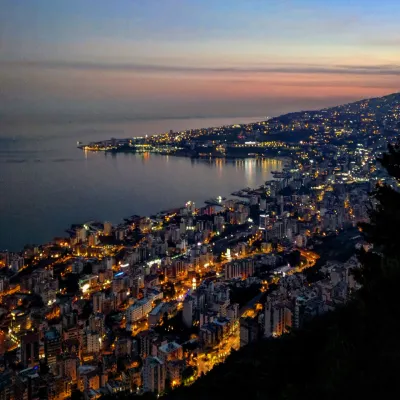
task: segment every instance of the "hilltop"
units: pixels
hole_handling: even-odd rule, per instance
[[[396,110],[398,111],[400,106],[400,92],[380,97],[363,99],[358,101],[321,109],[315,110],[306,110],[284,114],[267,120],[270,122],[286,122],[300,119],[303,120],[333,116],[338,113],[344,116],[352,117],[366,115],[373,113],[378,117],[384,117]]]

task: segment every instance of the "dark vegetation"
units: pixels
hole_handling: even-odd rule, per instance
[[[243,286],[231,286],[230,291],[230,299],[231,303],[238,303],[240,308],[241,307],[245,305],[251,300],[259,294],[260,292],[261,285],[259,284],[254,284],[252,285],[247,287]]]
[[[190,339],[192,334],[198,334],[198,326],[193,326],[189,328],[185,327],[182,317],[182,311],[178,311],[178,313],[173,317],[169,319],[167,315],[164,315],[163,320],[163,324],[155,327],[154,330],[158,333],[165,337],[169,337],[173,340],[178,337],[184,342]]]

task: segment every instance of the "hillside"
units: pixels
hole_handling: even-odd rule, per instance
[[[335,106],[318,110],[307,110],[284,114],[269,120],[269,122],[279,122],[286,123],[297,120],[303,120],[329,116],[333,115],[337,113],[344,115],[348,114],[359,115],[371,113],[377,114],[379,116],[384,116],[393,112],[392,111],[400,108],[400,92],[381,97],[365,99],[350,103]]]
[[[384,97],[368,99],[324,109],[309,111],[304,111],[286,114],[276,117],[264,122],[267,134],[274,136],[274,139],[293,143],[303,141],[309,141],[314,144],[325,139],[334,144],[337,139],[350,141],[361,137],[368,138],[372,133],[375,138],[400,133],[400,93],[395,93]]]

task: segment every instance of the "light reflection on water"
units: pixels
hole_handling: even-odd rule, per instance
[[[116,223],[121,222],[123,218],[133,214],[146,215],[182,205],[190,199],[200,205],[208,198],[220,195],[227,197],[234,191],[250,186],[255,187],[272,178],[271,171],[282,169],[282,162],[274,159],[194,159],[146,154],[120,154],[86,153],[76,148],[76,141],[82,138],[61,136],[57,141],[53,136],[50,140],[41,139],[33,140],[19,139],[15,141],[2,139],[0,153],[0,248],[19,250],[25,243],[42,243],[57,235],[63,235],[65,230],[73,223],[80,223],[90,220],[108,220]],[[87,140],[103,139],[94,136]]]

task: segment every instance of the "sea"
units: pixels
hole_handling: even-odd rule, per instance
[[[84,143],[112,138],[125,138],[179,130],[210,127],[259,121],[262,117],[248,118],[209,118],[137,120],[107,123],[53,123],[0,125],[0,250],[19,251],[27,244],[43,244],[58,236],[63,236],[71,225],[94,220],[110,222],[117,224],[130,215],[150,215],[160,211],[178,207],[191,200],[201,207],[206,199],[218,196],[229,197],[232,192],[245,187],[257,187],[272,178],[271,171],[282,169],[282,161],[274,159],[201,160],[171,156],[143,154],[124,154],[86,153],[76,147],[79,140]]]

